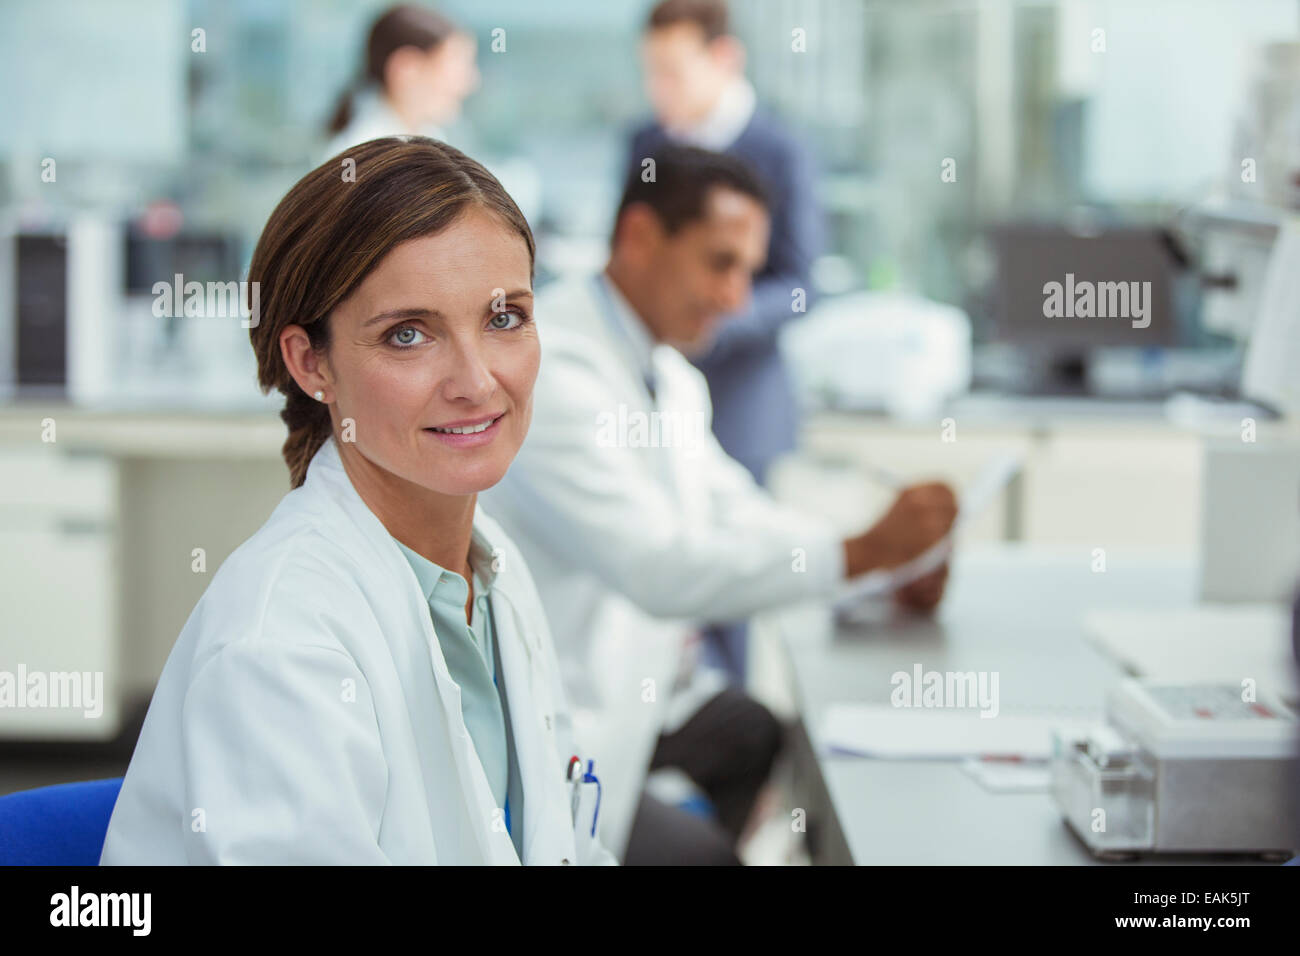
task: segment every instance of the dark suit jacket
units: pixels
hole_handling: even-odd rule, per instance
[[[792,289],[805,290],[805,308],[812,304],[810,265],[824,245],[824,221],[815,200],[815,174],[811,154],[778,120],[758,107],[746,128],[726,152],[747,162],[769,191],[772,221],[767,263],[755,281],[752,300],[747,308],[722,320],[710,351],[692,359],[708,380],[713,408],[713,429],[722,447],[761,481],[770,461],[794,446],[799,419],[791,383],[777,346],[777,334],[785,323],[802,315],[793,310]],[[631,141],[629,168],[639,168],[641,160],[667,143],[667,135],[653,122],[636,130]]]

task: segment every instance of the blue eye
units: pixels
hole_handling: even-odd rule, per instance
[[[511,312],[501,312],[494,315],[490,320],[490,326],[495,329],[500,330],[508,330],[516,327],[523,322],[522,316],[517,313]],[[509,323],[515,323],[503,325],[499,323],[499,319],[505,319]]]
[[[419,340],[415,337],[424,335],[420,331],[411,326],[401,326],[392,333],[388,338],[391,343],[400,347],[410,347],[419,344]]]

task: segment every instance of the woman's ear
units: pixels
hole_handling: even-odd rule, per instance
[[[324,393],[324,401],[332,400],[329,390],[333,383],[331,373],[324,355],[314,348],[305,329],[298,325],[289,325],[280,332],[279,341],[282,358],[290,374],[305,393],[314,397],[318,391]]]

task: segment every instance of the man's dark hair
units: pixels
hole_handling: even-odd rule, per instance
[[[646,32],[683,23],[693,23],[701,28],[706,44],[728,33],[728,10],[725,0],[662,0],[651,11],[646,24]]]
[[[751,197],[767,209],[769,200],[766,190],[756,175],[746,163],[730,155],[682,145],[667,145],[648,157],[639,160],[629,173],[615,217],[612,243],[625,210],[633,204],[643,203],[652,209],[668,234],[673,234],[685,226],[706,216],[706,206],[712,189],[727,189]],[[650,167],[645,160],[654,161]]]

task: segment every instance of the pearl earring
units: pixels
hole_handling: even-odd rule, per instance
[[[318,401],[324,401],[324,392],[318,389],[314,394],[314,398]]]

